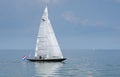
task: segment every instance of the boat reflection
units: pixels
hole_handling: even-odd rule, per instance
[[[61,62],[54,62],[56,63],[50,62],[43,62],[39,63],[41,62],[36,62],[35,65],[36,75],[42,77],[40,76],[44,77],[53,76],[57,75],[59,70],[60,70],[60,67],[64,64]]]

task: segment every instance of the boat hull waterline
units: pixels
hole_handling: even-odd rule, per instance
[[[31,58],[26,59],[29,61],[36,62],[61,62],[65,60],[66,60],[66,58],[54,59],[41,59]]]

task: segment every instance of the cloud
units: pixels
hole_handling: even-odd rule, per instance
[[[76,23],[75,24],[79,22],[79,17],[78,17],[71,11],[66,11],[68,12],[64,12],[62,15],[63,18],[67,21],[72,23]]]
[[[105,22],[103,21],[90,19],[86,18],[82,18],[76,15],[74,12],[70,11],[67,11],[63,13],[62,16],[64,19],[66,21],[70,23],[78,25],[87,27],[90,26],[95,26],[93,27],[98,26],[105,26]]]

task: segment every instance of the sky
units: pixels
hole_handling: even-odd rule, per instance
[[[50,18],[52,24],[58,41],[61,48],[62,49],[120,49],[120,0],[0,0],[0,49],[35,49],[36,42],[37,36],[40,20],[47,2],[48,6],[49,14],[49,20]]]

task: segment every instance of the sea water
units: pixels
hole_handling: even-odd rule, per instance
[[[30,62],[22,59],[23,56],[28,55],[30,55],[28,54],[35,51],[33,50],[0,50],[0,77],[120,77],[120,50],[62,50],[62,51],[64,55],[67,59],[66,61],[62,62],[55,62],[57,63],[49,62],[51,63],[43,62]]]

